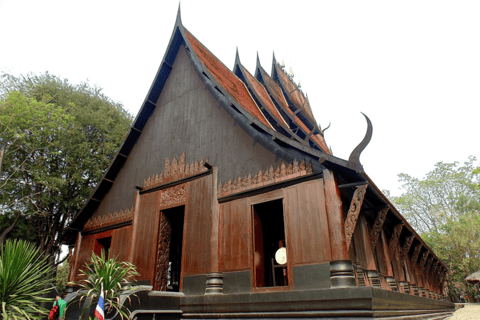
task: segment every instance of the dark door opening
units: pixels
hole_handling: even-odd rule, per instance
[[[185,207],[183,206],[173,208],[161,211],[160,216],[160,224],[157,257],[155,280],[154,290],[163,291],[172,291],[179,292],[180,290],[181,274],[181,268],[183,241],[184,217]]]
[[[95,245],[94,249],[94,253],[98,256],[101,256],[101,252],[104,251],[105,253],[105,257],[109,258],[112,237],[107,237],[105,238],[97,239]]]
[[[287,259],[285,241],[285,233],[282,198],[281,199],[259,204],[253,205],[254,237],[254,255],[255,283],[256,287],[267,287],[288,286]]]

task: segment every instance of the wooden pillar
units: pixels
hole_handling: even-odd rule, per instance
[[[205,294],[223,294],[223,274],[219,272],[219,221],[220,217],[219,212],[219,206],[217,196],[218,172],[218,167],[211,167],[212,177],[211,181],[212,185],[211,204],[211,224],[210,247],[210,262],[208,266],[208,270],[205,290]]]
[[[330,264],[330,271],[331,287],[342,287],[357,286],[352,263],[349,257],[346,242],[345,231],[345,226],[343,214],[343,207],[338,187],[333,173],[326,169],[323,172],[323,177],[325,185],[325,200],[326,208],[329,230],[331,253],[332,260]]]
[[[136,227],[139,216],[140,200],[141,199],[139,190],[136,190],[135,193],[134,203],[133,210],[132,232],[132,236],[130,246],[129,258],[128,262],[133,263],[135,248],[136,239],[137,235],[137,229]]]
[[[358,259],[362,268],[365,269],[370,285],[376,287],[381,287],[380,279],[375,261],[374,254],[370,237],[370,234],[367,222],[365,217],[363,215],[359,217],[356,229],[355,230],[355,241],[356,247],[358,254]]]

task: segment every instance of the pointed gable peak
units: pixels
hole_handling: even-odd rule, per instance
[[[236,48],[235,64],[235,65],[239,64],[241,65],[239,54],[238,45]]]
[[[256,64],[254,76],[258,81],[261,77],[261,69],[260,71],[261,65],[259,57],[258,50],[257,52]]]
[[[181,16],[181,3],[179,2],[177,13],[176,21],[176,25],[182,25]]]

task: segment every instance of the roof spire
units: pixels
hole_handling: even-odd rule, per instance
[[[257,57],[256,62],[255,73],[254,77],[258,80],[261,78],[259,76],[260,72],[261,65],[260,63],[259,54],[257,50]]]
[[[235,64],[241,64],[239,54],[238,46],[237,45],[236,49]]]
[[[181,17],[181,5],[179,0],[178,10],[177,11],[176,24],[180,24],[180,25],[182,24]]]

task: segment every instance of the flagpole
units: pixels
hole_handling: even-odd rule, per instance
[[[103,286],[103,282],[101,282],[101,291],[97,305],[95,311],[95,317],[99,320],[105,320],[104,305],[104,295]]]

